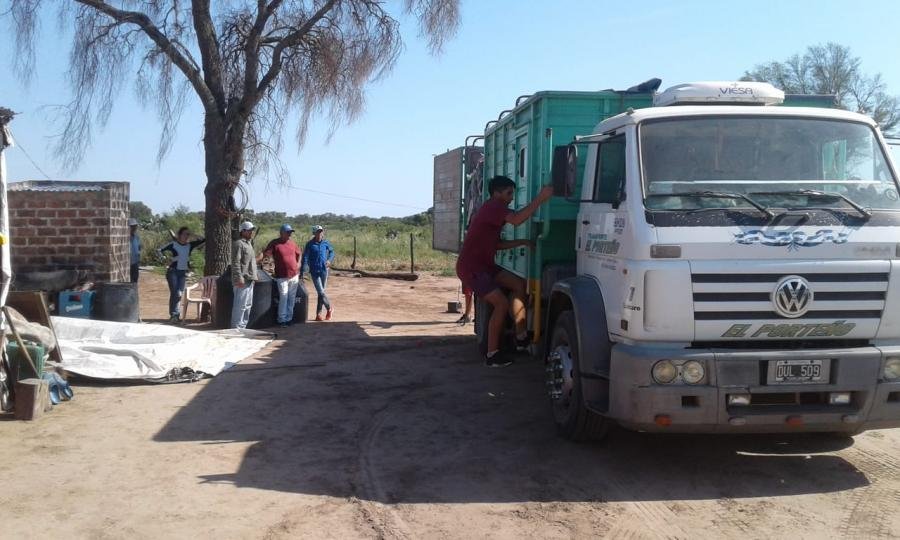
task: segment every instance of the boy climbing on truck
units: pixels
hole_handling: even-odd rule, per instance
[[[519,345],[527,345],[528,335],[526,326],[525,281],[520,277],[497,266],[494,260],[496,251],[531,245],[529,240],[502,241],[499,234],[506,223],[517,226],[529,219],[543,203],[552,197],[552,187],[546,185],[527,206],[517,212],[508,208],[515,196],[515,182],[506,176],[494,176],[489,183],[490,199],[485,202],[472,218],[461,249],[456,269],[464,288],[469,288],[493,308],[488,324],[486,362],[487,367],[502,367],[512,363],[512,358],[500,351],[500,340],[507,312],[515,322],[516,338]],[[505,291],[509,291],[510,300]]]

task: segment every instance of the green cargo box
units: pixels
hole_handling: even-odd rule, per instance
[[[648,93],[618,92],[614,91],[585,92],[544,91],[521,99],[513,110],[502,112],[498,120],[486,125],[484,145],[484,197],[488,198],[487,181],[497,175],[509,176],[517,183],[514,208],[524,207],[534,198],[542,186],[549,184],[554,146],[572,142],[574,137],[590,134],[600,121],[632,108],[642,108],[652,105],[652,95]],[[533,219],[515,228],[508,225],[503,232],[504,239],[539,239],[535,250],[521,249],[503,251],[498,256],[498,264],[523,277],[535,279],[540,277],[540,268],[549,264],[574,264],[575,221],[579,203],[556,197],[536,214]],[[579,183],[576,193],[580,193],[581,173],[584,167],[585,153],[581,152],[579,159]]]
[[[29,342],[25,343],[28,352],[38,371],[36,374],[24,354],[23,355],[17,342],[14,341],[7,344],[7,358],[9,359],[11,372],[11,378],[14,383],[24,379],[35,378],[40,379],[43,372],[44,361],[46,354],[45,349],[42,345]]]
[[[590,135],[601,121],[631,109],[652,107],[653,94],[649,92],[617,91],[608,90],[599,92],[543,91],[530,96],[521,96],[513,109],[503,111],[496,120],[486,123],[484,138],[483,200],[489,199],[488,180],[497,175],[507,176],[516,182],[517,190],[513,206],[518,209],[528,204],[543,186],[551,183],[551,166],[554,146],[569,144],[577,136]],[[572,266],[575,262],[575,225],[579,203],[555,197],[529,221],[515,228],[507,224],[502,234],[504,240],[521,239],[537,240],[534,250],[523,248],[498,252],[497,261],[500,266],[528,279],[539,279],[543,269],[553,265]],[[784,106],[834,107],[834,95],[785,95]],[[579,151],[577,183],[575,193],[580,194],[587,147],[581,147]],[[470,216],[464,215],[462,223],[467,223]]]

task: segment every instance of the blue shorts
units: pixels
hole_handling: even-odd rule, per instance
[[[463,286],[463,290],[470,290],[480,297],[483,297],[495,290],[499,290],[502,288],[496,280],[496,277],[500,270],[496,267],[490,271],[485,272],[463,273],[458,274]]]

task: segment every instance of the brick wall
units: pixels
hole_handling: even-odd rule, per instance
[[[129,261],[127,220],[128,216],[129,184],[124,182],[67,182],[33,181],[10,184],[8,195],[10,222],[11,260],[14,272],[44,271],[64,269],[87,270],[90,279],[99,282],[127,282]]]

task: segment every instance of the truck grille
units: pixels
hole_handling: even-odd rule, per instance
[[[888,272],[824,273],[770,273],[750,274],[692,273],[692,281],[695,321],[747,320],[769,320],[773,319],[791,320],[818,319],[880,319],[884,308],[889,279]],[[813,293],[813,299],[809,309],[803,316],[788,319],[775,312],[772,301],[772,294],[780,279],[790,275],[798,275],[807,280]]]

